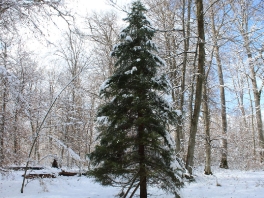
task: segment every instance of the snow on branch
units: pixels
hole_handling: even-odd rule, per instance
[[[61,141],[58,139],[54,137],[49,135],[48,137],[49,137],[56,141],[58,144],[59,145],[65,148],[70,154],[74,160],[78,161],[82,161],[79,155],[74,152],[71,148],[66,145]]]

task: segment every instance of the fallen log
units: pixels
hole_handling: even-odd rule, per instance
[[[60,173],[57,175],[62,176],[74,176],[78,174],[79,173],[71,172],[67,172],[62,170],[62,172],[58,172]]]
[[[53,174],[29,174],[25,176],[23,175],[21,175],[27,179],[42,178],[55,178],[57,177]]]
[[[24,169],[31,170],[41,170],[45,168],[43,167],[7,167],[4,169],[17,170],[26,170]]]

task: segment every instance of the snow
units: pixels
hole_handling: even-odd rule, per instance
[[[132,42],[133,41],[131,37],[130,36],[126,36],[125,40],[129,42]]]
[[[132,75],[134,71],[137,71],[137,67],[134,66],[131,71],[131,73]]]
[[[72,149],[66,146],[63,142],[56,138],[52,136],[48,136],[57,142],[60,146],[64,147],[65,151],[66,149],[72,157],[74,159],[77,161],[82,161],[79,155],[75,153]]]
[[[2,66],[0,66],[0,74],[4,76],[7,74],[6,68]]]
[[[173,148],[177,147],[174,145],[176,145],[175,142],[172,137],[170,133],[166,131],[165,137],[168,142],[169,145]]]
[[[202,168],[201,167],[196,177],[196,182],[190,183],[191,184],[186,183],[185,189],[182,192],[182,197],[187,198],[195,197],[208,198],[212,197],[215,198],[231,198],[229,197],[238,198],[250,198],[252,197],[259,198],[263,197],[264,189],[264,171],[250,171],[228,170],[221,170],[217,168],[213,169],[214,175],[205,176],[202,172]],[[219,187],[217,183],[220,185]],[[186,190],[189,189],[189,191]]]
[[[165,60],[164,60],[160,57],[157,55],[153,55],[153,58],[159,62],[160,63],[162,63],[158,65],[162,66],[165,66],[166,68],[166,64]]]
[[[154,30],[155,29],[150,26],[143,25],[145,26],[142,27],[143,30],[143,28],[150,32],[153,32]]]
[[[98,116],[96,122],[100,124],[107,125],[108,123],[108,117],[106,116],[100,116],[99,118]]]
[[[146,43],[146,45],[147,45],[155,49],[157,48],[155,44],[155,43],[150,40],[149,39]]]
[[[141,46],[134,46],[133,50],[136,51],[140,51],[141,50]]]
[[[175,110],[175,111],[179,117],[180,116],[182,115],[182,111],[179,110]]]
[[[126,75],[133,74],[133,72],[137,71],[137,67],[133,66],[132,69],[125,72]]]
[[[22,195],[20,192],[23,178],[20,176],[25,173],[22,171],[10,171],[10,173],[0,174],[0,198],[18,198],[22,197],[31,198],[69,198],[73,197],[78,198],[112,198],[120,192],[120,188],[112,187],[106,187],[102,186],[97,183],[94,183],[93,179],[83,176],[81,177],[77,176],[69,177],[59,176],[56,178],[49,178],[28,180]],[[264,193],[264,171],[246,171],[219,169],[213,166],[213,170],[214,175],[207,176],[202,173],[203,167],[195,170],[195,182],[185,182],[185,186],[181,191],[182,198],[232,198],[262,198]],[[151,198],[174,198],[172,194],[167,194],[159,189],[150,187],[148,190]],[[29,173],[52,173],[58,173],[58,169],[49,168],[44,170],[28,172]]]
[[[176,30],[182,30],[182,25],[178,24],[176,24],[174,28]]]
[[[132,94],[126,95],[128,94],[123,94],[122,97],[125,98],[133,97],[133,95]]]
[[[123,32],[125,30],[122,30],[121,34],[120,32],[120,37],[123,38],[127,35],[125,34],[127,33]]]
[[[104,81],[100,87],[99,92],[100,93],[106,89],[108,86],[109,88],[109,79],[108,79]]]

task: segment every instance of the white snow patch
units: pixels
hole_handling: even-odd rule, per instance
[[[149,39],[146,43],[146,45],[147,45],[155,49],[157,48],[155,44],[155,43],[150,40]]]
[[[125,98],[132,97],[134,95],[130,94],[123,94],[122,97]]]
[[[109,81],[111,80],[108,79],[104,81],[100,87],[99,92],[99,93],[109,87]]]
[[[99,118],[98,116],[96,122],[101,124],[106,125],[108,124],[108,117],[106,116],[100,116]]]
[[[113,47],[113,51],[119,47],[120,43],[116,44],[114,44]]]
[[[126,75],[133,74],[133,72],[137,71],[137,67],[134,66],[132,69],[125,72]]]
[[[153,55],[153,58],[158,60],[160,66],[166,66],[166,64],[165,60],[164,60],[160,57],[157,55]]]
[[[174,28],[176,30],[182,30],[182,25],[176,24]]]
[[[126,34],[125,32],[121,32],[120,35],[121,38],[123,38],[127,35]]]
[[[176,144],[170,133],[167,131],[166,130],[165,136],[166,140],[167,140],[169,145],[173,148],[177,147],[176,146]]]
[[[138,51],[142,49],[141,46],[134,46],[133,50],[136,51]]]
[[[179,117],[180,116],[182,115],[182,111],[179,110],[175,110],[175,111]]]
[[[5,67],[1,66],[0,67],[0,74],[4,76],[7,74],[7,71]]]
[[[137,67],[134,66],[131,71],[131,73],[132,75],[134,71],[137,71]]]
[[[142,28],[146,29],[148,31],[153,32],[154,30],[152,27],[148,26],[143,26]]]
[[[133,41],[131,37],[129,35],[127,36],[126,36],[125,40],[129,42],[132,42]]]

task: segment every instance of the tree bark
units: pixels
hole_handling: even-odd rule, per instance
[[[140,198],[147,198],[147,184],[146,175],[145,158],[145,147],[142,141],[143,141],[143,135],[144,131],[142,126],[139,126],[138,132],[139,144],[138,155],[139,153],[139,165],[140,171],[139,169],[140,183]]]
[[[203,113],[205,129],[205,136],[206,134],[205,140],[206,140],[205,144],[206,158],[205,165],[204,174],[209,175],[213,174],[212,173],[211,168],[211,146],[210,129],[210,115],[208,101],[209,103],[208,96],[207,91],[208,93],[207,87],[205,82],[203,85]]]
[[[222,131],[222,136],[221,143],[222,147],[221,152],[221,157],[220,168],[224,168],[228,169],[227,154],[227,124],[226,105],[225,93],[224,80],[223,76],[222,65],[220,55],[219,46],[217,41],[218,33],[215,26],[214,12],[212,8],[211,11],[211,17],[212,25],[213,39],[215,52],[217,65],[218,73],[219,84],[220,89],[221,109]]]
[[[0,112],[1,112],[0,117],[0,166],[3,166],[5,156],[4,153],[4,140],[6,124],[6,115],[7,97],[7,84],[5,78],[2,77],[1,82],[2,80],[2,85],[1,100],[1,104],[2,102]],[[5,43],[4,43],[3,59],[3,62],[5,69],[7,65],[7,47]]]
[[[196,0],[196,6],[197,10],[196,17],[197,15],[198,35],[199,48],[198,53],[198,73],[196,87],[195,100],[195,104],[194,109],[191,120],[190,133],[186,162],[186,169],[190,172],[188,173],[192,174],[193,161],[194,157],[195,141],[197,131],[199,115],[200,115],[200,111],[202,98],[202,93],[204,74],[205,53],[205,49],[204,47],[205,43],[204,24],[203,4],[203,0]]]
[[[250,77],[252,85],[253,93],[254,96],[255,110],[257,124],[257,128],[259,140],[260,157],[260,161],[263,162],[264,160],[264,139],[263,128],[261,111],[260,104],[261,93],[262,89],[259,89],[257,84],[257,80],[256,75],[257,77],[257,73],[255,70],[254,64],[252,59],[253,57],[252,52],[250,46],[250,39],[248,34],[249,30],[248,11],[247,7],[243,7],[242,9],[242,13],[243,19],[242,17],[241,27],[240,31],[244,41],[244,46],[246,50],[249,66],[251,76]]]
[[[252,55],[249,49],[249,47],[247,47],[247,50],[249,62],[249,66],[250,68],[252,85],[254,98],[255,106],[256,119],[257,123],[257,128],[259,139],[260,157],[260,161],[263,162],[264,160],[264,141],[263,128],[261,110],[260,106],[261,90],[258,90],[256,75],[256,73],[254,69],[254,66],[252,62]]]
[[[182,113],[183,111],[185,90],[186,72],[186,71],[188,55],[188,53],[187,53],[189,49],[190,26],[191,8],[192,0],[188,0],[187,9],[187,22],[186,24],[185,17],[185,12],[186,4],[186,0],[183,0],[183,8],[182,21],[183,27],[184,47],[184,54],[182,68],[181,90],[180,97],[180,102],[179,109]],[[183,131],[183,121],[181,117],[181,121],[180,124],[177,125],[176,136],[175,141],[176,139],[176,153],[179,154],[182,150],[183,152],[184,147],[182,144],[183,138],[184,140]]]
[[[1,101],[2,99],[1,110],[1,114],[2,114],[0,118],[0,166],[3,166],[5,156],[4,155],[4,137],[6,124],[5,120],[6,106],[6,94],[7,96],[6,91],[7,93],[5,82],[2,84],[4,84],[3,87]]]

